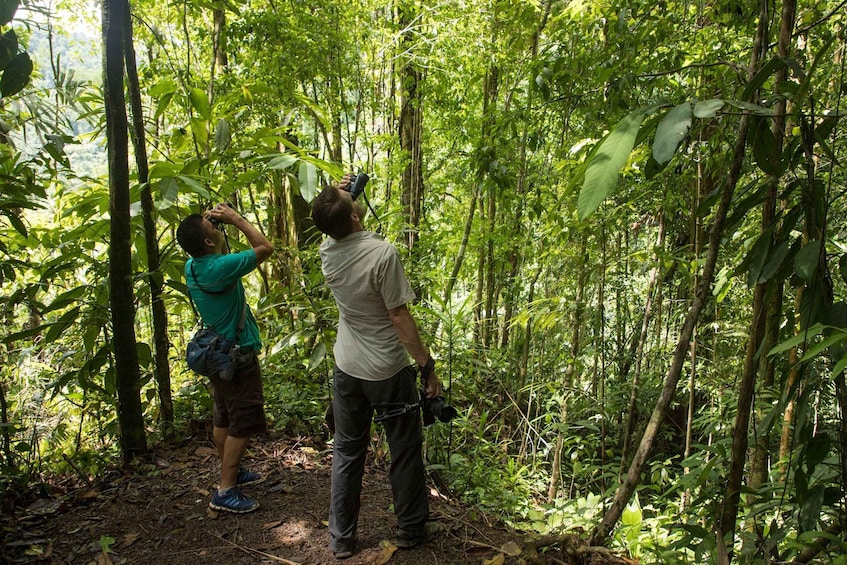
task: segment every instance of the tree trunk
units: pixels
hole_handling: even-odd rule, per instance
[[[732,547],[742,484],[744,467],[747,460],[748,430],[757,375],[762,371],[763,385],[768,380],[772,381],[773,366],[766,360],[766,353],[776,342],[779,323],[770,319],[771,327],[767,325],[768,314],[773,315],[772,309],[781,309],[782,294],[780,282],[774,278],[755,287],[752,319],[743,375],[739,388],[738,406],[733,433],[733,444],[725,494],[719,524],[720,543],[725,543],[727,548]],[[783,4],[779,46],[780,55],[787,58],[795,8],[794,0],[786,0]],[[762,211],[762,234],[771,231],[775,222],[778,178],[772,178]],[[766,472],[767,442],[763,439],[751,458],[750,486],[754,487],[757,481],[763,481]],[[783,100],[779,105],[772,127],[780,151],[784,134],[784,120],[785,104]],[[785,71],[777,74],[774,88],[778,93],[780,83],[785,81]],[[726,556],[731,559],[732,552],[730,548]],[[763,7],[761,17],[766,16]],[[758,361],[759,356],[763,357],[762,362]],[[771,378],[765,377],[771,371]]]
[[[124,55],[127,78],[127,88],[130,99],[132,114],[132,138],[141,193],[142,215],[145,233],[145,242],[148,270],[147,282],[150,290],[155,362],[155,374],[160,404],[160,423],[163,436],[170,440],[173,436],[174,412],[172,397],[169,360],[169,343],[167,331],[167,313],[163,297],[163,275],[160,269],[160,253],[157,236],[155,210],[149,182],[149,169],[147,155],[142,102],[137,70],[136,55],[133,43],[131,19],[126,19],[127,28],[124,32]]]
[[[658,239],[655,247],[656,251],[655,263],[650,275],[640,333],[635,355],[635,368],[632,380],[631,393],[626,422],[624,428],[621,461],[619,472],[621,478],[628,462],[632,435],[634,431],[637,410],[642,360],[649,332],[649,327],[653,309],[653,299],[659,278],[661,259],[658,255],[664,245],[665,235],[665,217],[661,215]]]
[[[578,276],[572,321],[571,350],[566,368],[562,385],[563,391],[559,425],[551,474],[551,480],[548,490],[548,503],[552,504],[556,499],[558,492],[558,482],[561,471],[561,459],[569,415],[569,405],[572,394],[578,358],[581,353],[581,333],[584,311],[584,294],[588,271],[587,236],[583,235],[580,244],[578,256]]]
[[[732,197],[740,176],[745,155],[748,126],[748,118],[745,113],[741,119],[734,149],[732,163],[710,231],[708,251],[704,264],[697,293],[690,307],[680,333],[661,393],[631,464],[626,478],[617,490],[611,505],[602,519],[592,532],[590,538],[592,545],[601,545],[605,543],[640,481],[640,475],[660,426],[664,419],[669,405],[674,396],[686,357],[695,326],[710,294],[716,266],[725,221]],[[753,63],[758,62],[758,56],[754,54]]]
[[[424,191],[423,176],[422,129],[422,103],[419,87],[422,77],[411,58],[403,60],[401,72],[401,106],[398,126],[400,147],[405,157],[405,165],[401,175],[402,204],[405,218],[405,232],[404,243],[411,251],[418,239],[418,235]],[[400,48],[401,53],[411,52],[415,49],[414,36],[410,28],[416,16],[415,10],[404,3],[399,9],[399,23],[403,31]]]
[[[140,394],[140,378],[134,325],[135,315],[132,280],[131,239],[127,119],[124,92],[124,30],[128,29],[129,7],[125,0],[105,0],[102,5],[102,21],[104,92],[110,196],[110,298],[118,403],[118,419],[121,436],[121,449],[124,462],[128,462],[147,448]]]

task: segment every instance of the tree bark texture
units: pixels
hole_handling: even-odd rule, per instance
[[[167,314],[163,297],[163,275],[160,269],[160,253],[157,236],[155,210],[151,189],[149,183],[149,170],[146,146],[142,101],[137,69],[136,55],[134,47],[131,18],[127,18],[125,22],[127,27],[124,31],[124,55],[127,79],[127,88],[130,98],[132,121],[131,128],[138,178],[141,189],[141,200],[148,270],[147,279],[151,297],[150,305],[153,323],[155,366],[155,374],[160,404],[160,423],[164,438],[171,438],[173,434],[174,412],[171,387]]]
[[[102,21],[104,90],[110,195],[110,297],[118,404],[118,415],[123,461],[128,462],[147,448],[140,394],[140,378],[134,325],[135,316],[132,280],[131,241],[127,118],[124,91],[124,31],[128,27],[129,7],[125,0],[105,0],[102,5]]]
[[[405,157],[405,164],[401,176],[401,189],[405,228],[404,244],[411,250],[417,241],[424,193],[422,137],[422,103],[419,86],[423,76],[411,58],[404,58],[400,74],[401,76],[399,130],[400,149]],[[400,9],[400,24],[403,31],[400,48],[401,53],[414,52],[415,48],[414,36],[410,27],[416,15],[411,7],[404,4]]]

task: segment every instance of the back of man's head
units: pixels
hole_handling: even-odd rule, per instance
[[[342,197],[338,189],[328,186],[319,193],[312,203],[312,217],[316,227],[322,232],[335,239],[340,239],[352,233],[354,227],[352,217],[353,211],[352,202],[348,199]]]
[[[176,235],[179,244],[191,257],[200,257],[207,253],[206,241],[206,236],[203,224],[204,217],[199,214],[191,214],[182,220],[178,227]]]

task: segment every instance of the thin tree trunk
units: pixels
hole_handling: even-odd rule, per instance
[[[748,429],[756,380],[760,367],[757,356],[767,353],[768,341],[775,342],[778,328],[771,327],[769,339],[766,333],[767,315],[772,308],[780,309],[782,293],[775,278],[756,286],[753,301],[753,315],[742,380],[739,387],[737,411],[733,434],[733,444],[718,532],[720,536],[718,544],[725,544],[727,563],[731,560],[733,542],[745,464],[747,460]],[[779,46],[780,55],[787,56],[795,10],[794,0],[786,0],[783,4]],[[762,233],[766,233],[772,229],[775,219],[778,179],[772,179],[762,210]],[[750,487],[755,486],[755,481],[766,471],[757,467],[766,467],[767,445],[760,445],[761,450],[755,451],[751,464]],[[773,130],[780,148],[784,130],[784,123],[780,115],[774,119]],[[777,92],[779,83],[785,79],[784,72],[777,75]],[[783,102],[778,113],[783,114],[786,107]],[[760,18],[765,19],[765,8],[762,6]],[[764,361],[762,367],[767,371],[768,363]],[[774,304],[774,300],[779,300],[779,304]]]
[[[128,462],[147,449],[140,393],[140,378],[134,325],[135,315],[132,281],[130,205],[129,185],[127,117],[124,93],[124,31],[128,28],[129,6],[125,0],[105,0],[102,5],[102,20],[104,93],[110,196],[110,239],[109,252],[110,296],[118,405],[118,420],[121,437],[121,449],[124,462]]]
[[[422,128],[422,103],[419,87],[422,77],[411,58],[402,58],[400,114],[399,119],[399,135],[400,149],[406,157],[406,163],[401,175],[401,197],[406,226],[404,241],[407,248],[411,250],[417,242],[424,191],[423,175]],[[400,26],[402,31],[400,53],[412,52],[415,48],[414,37],[410,27],[416,16],[415,10],[407,4],[402,4],[399,8]]]
[[[660,219],[660,224],[656,247],[656,255],[649,279],[640,335],[635,355],[635,368],[632,380],[630,401],[623,435],[621,460],[619,472],[619,481],[628,462],[632,435],[634,431],[637,410],[642,361],[645,347],[649,332],[649,328],[653,310],[653,299],[659,278],[661,260],[659,254],[664,245],[665,235],[665,219],[663,214]]]
[[[160,423],[163,437],[170,440],[173,436],[174,412],[172,397],[169,360],[169,342],[167,332],[167,313],[163,298],[163,278],[160,266],[160,255],[156,227],[155,209],[149,182],[149,169],[147,156],[142,102],[137,70],[136,54],[134,49],[131,19],[127,18],[124,39],[124,51],[127,79],[127,88],[130,98],[132,118],[132,138],[139,182],[141,190],[142,217],[144,226],[148,271],[147,281],[150,290],[155,362],[155,374],[160,404]]]
[[[748,117],[745,113],[741,119],[733,153],[732,163],[720,199],[709,234],[709,245],[697,293],[690,307],[680,333],[661,393],[632,461],[626,478],[617,490],[613,501],[601,521],[592,532],[590,538],[592,545],[601,545],[605,543],[640,481],[641,472],[676,390],[694,330],[707,299],[710,295],[724,226],[732,197],[740,176],[746,151],[746,142],[748,127]],[[755,68],[758,61],[758,52],[754,51],[751,61],[751,68]]]
[[[587,277],[588,264],[587,255],[587,236],[583,234],[580,243],[578,258],[578,274],[572,321],[571,350],[565,371],[562,388],[563,390],[559,425],[551,473],[551,480],[548,490],[548,503],[554,503],[558,493],[558,483],[561,472],[561,462],[564,439],[567,432],[567,426],[569,415],[569,405],[572,394],[574,377],[576,372],[577,360],[581,352],[581,333],[584,311],[584,294]]]

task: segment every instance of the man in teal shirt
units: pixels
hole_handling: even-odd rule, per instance
[[[266,432],[263,389],[257,355],[261,347],[257,323],[247,304],[241,278],[271,256],[274,248],[268,239],[227,204],[219,204],[204,215],[192,214],[183,220],[177,230],[177,239],[180,245],[191,257],[186,263],[185,272],[188,290],[205,324],[227,338],[237,340],[243,355],[236,367],[232,380],[225,380],[216,375],[210,377],[213,399],[213,436],[221,462],[221,479],[209,505],[213,510],[240,513],[250,512],[258,508],[259,503],[243,494],[239,487],[262,482],[263,476],[240,467],[250,437]],[[252,249],[230,254],[224,233],[212,223],[234,225],[246,238]],[[245,322],[240,330],[242,315]]]

